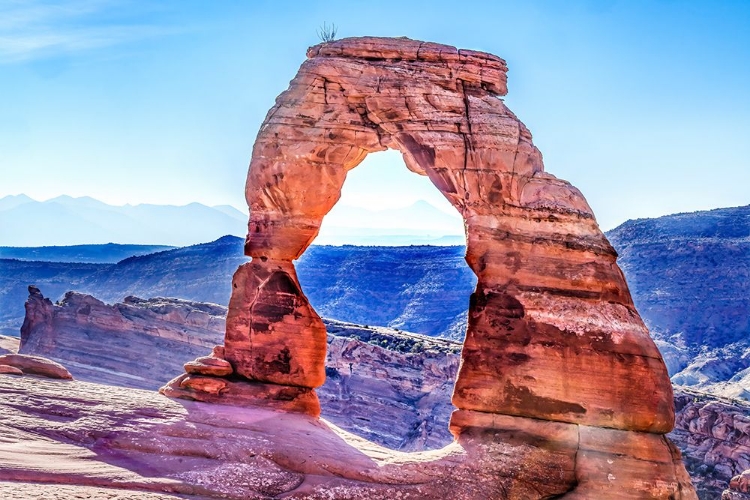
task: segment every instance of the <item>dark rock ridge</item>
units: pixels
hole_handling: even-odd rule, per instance
[[[464,246],[446,247],[417,246],[407,247],[339,247],[311,246],[295,264],[304,292],[320,315],[359,324],[382,325],[432,336],[462,340],[465,335],[469,298],[476,284],[476,277],[466,264]]]
[[[61,363],[79,380],[152,390],[158,389],[181,371],[185,361],[204,355],[223,339],[227,308],[218,305],[168,298],[143,299],[128,297],[123,302],[109,305],[91,296],[68,292],[59,304],[53,304],[33,288],[27,302],[27,320],[24,324],[20,352],[48,357]],[[438,448],[451,441],[447,423],[453,409],[450,400],[459,360],[460,344],[453,341],[431,338],[390,329],[365,327],[327,319],[328,351],[326,363],[326,383],[318,392],[325,418],[350,431],[391,448],[409,451]]]
[[[731,397],[750,398],[750,206],[744,206],[630,221],[609,232],[608,236],[620,254],[619,262],[627,278],[636,304],[665,358],[673,383]]]
[[[400,329],[461,340],[465,332],[467,305],[477,279],[464,262],[464,247],[336,247],[314,246],[297,262],[297,270],[303,289],[321,315],[359,324],[389,326]],[[165,296],[227,305],[229,300],[231,277],[236,267],[248,261],[243,254],[243,239],[228,235],[214,242],[129,258],[113,265],[99,264],[36,262],[0,259],[0,333],[16,334],[23,320],[23,307],[29,283],[44,289],[46,296],[57,299],[72,288],[110,303],[119,302],[129,295],[144,297]]]
[[[137,245],[108,243],[100,245],[45,246],[41,247],[0,247],[0,259],[15,259],[27,261],[64,262],[79,263],[115,263],[130,257],[144,255],[167,250],[174,249],[175,247],[159,245]]]

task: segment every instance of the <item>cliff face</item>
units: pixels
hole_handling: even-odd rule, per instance
[[[327,321],[328,351],[326,363],[326,383],[317,391],[321,402],[323,416],[345,429],[394,449],[407,450],[436,449],[450,442],[452,438],[448,430],[448,420],[454,408],[450,401],[459,364],[460,343],[415,335],[382,328],[369,328],[333,321]]]
[[[27,319],[24,325],[20,352],[48,357],[62,363],[79,380],[145,389],[156,390],[181,370],[184,361],[204,355],[223,339],[226,308],[218,305],[167,298],[143,299],[129,297],[121,303],[109,305],[91,296],[69,292],[59,304],[53,304],[33,289],[27,303]],[[448,420],[453,409],[450,400],[459,360],[460,343],[418,336],[385,328],[369,328],[336,321],[326,321],[328,336],[327,376],[325,385],[318,390],[324,417],[361,436],[394,449],[409,450],[436,449],[450,442]]]
[[[128,296],[122,303],[108,305],[92,296],[68,292],[58,306],[54,305],[33,287],[26,306],[26,318],[21,333],[20,353],[43,355],[62,362],[77,378],[110,384],[149,389],[157,388],[160,380],[168,380],[173,374],[176,366],[181,368],[181,360],[194,358],[196,353],[204,353],[215,345],[223,330],[225,309],[217,305],[172,299],[151,299],[147,301]]]
[[[729,397],[750,398],[750,238],[750,206],[665,216],[660,218],[629,221],[607,234],[620,254],[619,261],[627,277],[636,304],[664,356],[674,383]]]

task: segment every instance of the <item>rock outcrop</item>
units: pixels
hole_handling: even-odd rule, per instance
[[[346,174],[369,154],[390,148],[400,151],[409,170],[428,177],[464,218],[467,238],[466,261],[479,280],[470,302],[468,328],[452,400],[457,409],[450,426],[459,443],[478,442],[514,429],[542,441],[561,478],[572,472],[576,481],[570,496],[688,498],[694,495],[676,448],[663,436],[675,425],[672,391],[665,364],[634,306],[623,275],[616,263],[616,253],[600,230],[589,206],[577,188],[544,172],[541,153],[532,143],[530,132],[498,98],[506,93],[506,63],[494,55],[406,39],[353,38],[319,45],[308,50],[308,59],[265,118],[255,143],[246,184],[246,198],[251,212],[244,252],[253,259],[235,272],[223,352],[239,378],[216,378],[216,383],[189,387],[189,394],[180,394],[191,375],[183,375],[164,388],[165,393],[230,404],[236,401],[235,390],[222,391],[225,383],[244,384],[261,405],[290,407],[317,416],[317,407],[308,400],[324,381],[325,333],[322,322],[302,292],[292,261],[300,257],[317,235],[323,218],[338,200]],[[265,388],[268,383],[280,387],[277,393]],[[555,456],[550,449],[571,451]]]
[[[448,445],[452,439],[448,431],[449,417],[454,408],[450,403],[460,350],[458,343],[381,328],[364,327],[325,319],[329,336],[325,384],[318,391],[324,418],[347,431],[389,448],[405,451],[434,450]],[[108,382],[122,386],[154,389],[165,383],[181,366],[180,356],[187,351],[198,357],[209,345],[221,341],[226,307],[163,298],[145,300],[130,298],[127,304],[106,305],[90,297],[72,293],[52,308],[50,329],[28,331],[26,352],[48,356],[69,365],[77,380],[100,382],[104,374],[109,374]],[[722,401],[699,393],[681,392],[676,395],[676,427],[669,436],[681,450],[684,461],[701,498],[712,499],[718,497],[734,475],[742,471],[750,459],[750,450],[744,450],[744,422],[750,408],[738,402]],[[219,312],[202,327],[186,323],[199,317],[202,311]],[[87,304],[94,304],[86,316],[73,313]],[[201,358],[201,365],[213,367],[215,357]],[[37,336],[48,335],[52,330],[56,342],[45,342]],[[29,302],[43,308],[45,302],[32,295]],[[160,363],[141,363],[146,353]],[[102,343],[118,347],[107,351],[98,348]],[[129,322],[126,318],[142,318],[137,322]],[[7,341],[9,351],[18,348]],[[196,334],[192,328],[205,329]]]
[[[160,298],[146,300],[128,296],[123,302],[109,305],[89,295],[67,292],[60,304],[54,304],[35,287],[29,287],[30,294],[26,304],[26,317],[21,332],[20,353],[47,357],[62,363],[78,378],[110,384],[141,388],[155,389],[174,376],[175,371],[181,369],[184,361],[210,350],[220,341],[225,322],[226,308],[212,304]]]
[[[750,468],[750,404],[736,400],[720,399],[695,391],[682,389],[676,396],[676,425],[669,437],[681,448],[687,469],[700,498],[711,499],[718,498],[735,476]],[[738,489],[742,483],[739,479],[733,482]],[[741,489],[734,492],[739,494]]]
[[[721,498],[723,500],[750,500],[750,469],[741,474],[733,477],[730,483],[729,488],[724,491]]]

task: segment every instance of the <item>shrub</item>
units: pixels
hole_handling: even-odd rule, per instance
[[[324,22],[322,26],[317,30],[317,34],[320,40],[325,43],[335,40],[335,36],[337,32],[337,28],[335,24],[332,23],[330,27]]]

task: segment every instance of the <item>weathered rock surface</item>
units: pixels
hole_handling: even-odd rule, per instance
[[[0,374],[22,375],[25,373],[22,370],[18,368],[13,366],[0,364]]]
[[[748,470],[732,478],[730,482],[729,488],[722,493],[722,500],[746,500],[750,499],[750,470]]]
[[[6,354],[0,356],[0,366],[6,366],[18,369],[25,374],[39,375],[50,378],[63,379],[72,379],[73,377],[65,367],[54,361],[38,356],[19,354]],[[15,373],[12,371],[7,371],[4,373]]]
[[[449,444],[452,438],[448,432],[449,417],[454,408],[449,402],[458,366],[460,344],[382,328],[364,327],[328,320],[327,383],[318,390],[323,416],[340,427],[381,445],[406,451],[437,449]],[[208,304],[193,304],[179,300],[162,298],[150,300],[131,298],[127,309],[103,304],[92,308],[84,324],[81,317],[59,309],[73,310],[90,301],[80,294],[69,294],[65,302],[53,306],[52,325],[58,346],[81,346],[74,358],[86,362],[70,367],[78,380],[97,381],[103,365],[110,366],[115,361],[120,377],[110,379],[120,386],[156,388],[167,382],[170,374],[160,372],[180,370],[180,361],[168,353],[185,351],[175,344],[162,344],[164,337],[180,338],[196,356],[205,351],[204,344],[220,340],[223,330],[223,315],[205,325],[206,330],[199,334],[203,341],[196,343],[178,335],[187,326],[180,322],[191,316],[190,312],[217,308],[225,313],[227,309]],[[677,394],[677,428],[669,436],[681,449],[690,474],[706,498],[716,498],[729,482],[729,476],[713,477],[717,461],[733,460],[732,447],[721,447],[712,454],[713,445],[696,445],[710,439],[681,415],[684,410],[683,402],[699,396]],[[40,331],[29,332],[33,346],[46,346],[45,355],[58,359],[57,355],[70,356],[72,351],[34,340]],[[101,350],[87,352],[94,344],[85,342],[86,334],[120,346],[104,357]],[[136,347],[163,361],[164,367],[157,368],[152,364],[133,362],[131,351]],[[122,310],[130,317],[148,317],[148,321],[128,325],[133,331],[122,330]],[[700,395],[700,407],[718,401]],[[740,415],[750,413],[740,405],[732,411]],[[742,470],[742,464],[730,465],[732,471]],[[222,354],[220,347],[213,352],[220,358]],[[129,338],[136,339],[130,348]],[[145,375],[138,378],[127,375]]]
[[[248,379],[277,384],[314,388],[323,384],[325,380],[324,364],[326,348],[326,329],[321,319],[310,305],[299,286],[294,267],[291,262],[264,262],[260,260],[241,265],[235,274],[232,282],[233,290],[229,305],[224,350],[224,355],[234,368],[237,374]]]
[[[224,352],[223,347],[219,347],[221,354],[200,357],[195,360],[184,365],[185,371],[189,374],[205,375],[221,377],[225,377],[230,375],[234,372],[231,364],[222,357]]]
[[[220,332],[224,329],[226,308],[212,304],[160,298],[145,300],[130,296],[120,303],[109,305],[91,296],[72,292],[67,293],[59,304],[54,305],[33,287],[26,304],[27,315],[22,329],[20,352],[48,357],[60,362],[80,379],[141,388],[155,388],[172,378],[186,360],[196,358],[196,353],[205,354],[221,340]]]
[[[676,426],[669,436],[682,451],[685,464],[700,498],[710,499],[719,498],[722,492],[730,483],[733,477],[750,468],[750,404],[738,400],[720,399],[695,391],[681,389],[676,396]]]
[[[681,498],[680,484],[674,480],[673,452],[664,437],[497,415],[498,429],[467,427],[458,441],[440,450],[415,453],[394,452],[353,436],[330,423],[299,414],[281,413],[256,407],[243,408],[169,399],[152,392],[80,382],[0,376],[0,491],[7,490],[8,481],[15,482],[18,491],[44,491],[43,483],[65,484],[56,494],[61,499],[117,489],[144,495],[119,498],[158,498],[157,494],[203,498],[255,499],[274,498],[346,500],[450,498],[460,499],[543,498]]]
[[[4,336],[0,335],[0,354],[13,354],[17,353],[19,341],[17,337]]]

